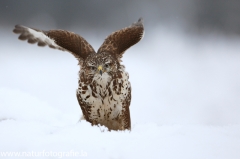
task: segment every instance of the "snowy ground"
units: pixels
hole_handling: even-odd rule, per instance
[[[187,36],[178,31],[174,31],[169,28],[160,27],[156,29],[155,34],[146,32],[145,37],[141,42],[126,52],[123,59],[123,63],[130,75],[133,91],[131,107],[132,132],[107,132],[104,127],[93,127],[84,121],[77,122],[81,115],[81,111],[75,96],[75,91],[77,87],[78,70],[77,61],[68,53],[47,48],[40,48],[17,40],[17,36],[11,33],[11,28],[4,30],[6,39],[1,39],[0,58],[0,158],[8,158],[7,155],[18,155],[22,158],[38,156],[38,158],[59,158],[69,156],[75,158],[107,158],[111,159],[130,158],[201,159],[240,159],[240,153],[240,44],[240,39],[235,37],[225,37],[218,35],[198,36]],[[86,37],[96,50],[102,41],[98,40],[94,41]]]

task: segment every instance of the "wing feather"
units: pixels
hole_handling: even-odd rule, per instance
[[[132,130],[131,129],[131,125],[130,110],[129,110],[131,99],[131,88],[129,88],[128,92],[128,96],[126,98],[123,103],[124,111],[123,115],[124,125],[124,129]]]
[[[79,93],[77,92],[76,94],[78,102],[82,111],[84,119],[89,122],[92,123],[89,119],[89,116],[87,108],[89,106],[84,102],[83,101]]]
[[[98,51],[98,53],[103,52],[109,52],[115,54],[119,57],[122,57],[123,53],[129,48],[138,42],[143,38],[144,31],[143,20],[141,17],[138,21],[139,22],[134,23],[130,26],[117,31],[112,33],[112,34],[107,37],[101,46]]]
[[[20,25],[16,25],[14,31],[13,29],[13,33],[20,34],[19,39],[22,40],[27,40],[29,44],[33,44],[37,43],[38,46],[44,46],[48,45],[51,48],[58,49],[63,51],[67,51],[73,54],[76,58],[80,59],[84,59],[90,54],[95,52],[91,45],[82,37],[75,33],[63,30],[56,30],[44,31],[27,27]]]

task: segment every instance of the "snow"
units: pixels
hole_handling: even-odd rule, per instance
[[[11,155],[20,158],[100,158],[118,159],[123,158],[158,158],[177,159],[181,158],[188,159],[240,159],[240,153],[240,72],[240,44],[240,38],[232,36],[225,36],[217,34],[200,36],[188,35],[178,31],[162,27],[158,27],[155,32],[146,32],[144,39],[138,44],[127,51],[123,58],[123,63],[130,75],[130,79],[133,90],[131,108],[132,128],[131,132],[127,131],[122,132],[108,131],[103,127],[92,126],[84,121],[79,122],[81,111],[76,99],[77,80],[79,67],[77,62],[71,54],[47,48],[41,48],[17,40],[17,35],[11,34],[11,28],[4,30],[7,39],[3,40],[0,50],[0,150],[0,158],[10,158],[6,155]],[[101,39],[89,40],[95,49],[101,44]]]

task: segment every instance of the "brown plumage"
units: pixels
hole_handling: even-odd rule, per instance
[[[124,28],[109,35],[96,53],[90,44],[82,37],[72,32],[61,30],[56,30],[44,31],[19,25],[15,25],[14,33],[20,34],[19,39],[22,40],[26,40],[32,44],[37,43],[39,47],[47,45],[51,48],[57,49],[70,52],[78,59],[80,67],[79,76],[79,86],[76,93],[78,101],[82,111],[84,120],[85,119],[93,125],[98,125],[98,124],[106,126],[110,130],[120,130],[131,129],[131,121],[129,108],[131,100],[131,86],[128,80],[129,77],[124,66],[120,64],[121,58],[125,51],[133,45],[140,41],[142,39],[144,30],[141,17],[137,22],[128,27]]]

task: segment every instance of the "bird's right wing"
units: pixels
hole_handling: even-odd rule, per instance
[[[82,37],[75,33],[63,30],[54,30],[44,31],[27,27],[19,25],[16,25],[14,31],[13,29],[13,33],[20,34],[19,39],[22,40],[27,40],[29,44],[30,43],[33,44],[37,43],[39,47],[40,46],[44,46],[48,45],[51,48],[67,51],[73,54],[76,58],[80,59],[84,59],[90,54],[95,52],[91,45]]]

